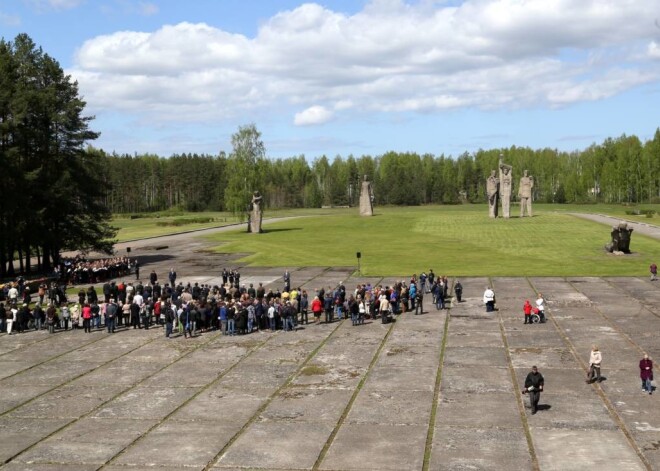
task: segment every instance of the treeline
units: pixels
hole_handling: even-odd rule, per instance
[[[40,270],[47,271],[59,260],[60,251],[67,249],[92,249],[107,250],[111,248],[109,241],[115,234],[108,224],[111,215],[102,198],[105,185],[103,175],[105,160],[100,154],[86,152],[87,143],[99,135],[89,128],[90,117],[83,116],[84,102],[79,98],[77,83],[71,81],[56,61],[37,47],[27,35],[19,35],[14,42],[0,41],[0,199],[2,206],[0,213],[0,277],[13,276],[16,269],[29,273],[34,257]]]
[[[517,196],[517,182],[525,168],[535,177],[534,200],[538,202],[563,203],[639,203],[660,202],[660,129],[653,139],[645,142],[634,136],[623,136],[596,144],[582,151],[562,152],[551,149],[536,150],[517,147],[505,149],[481,150],[473,154],[466,153],[455,158],[425,154],[391,152],[378,156],[319,158],[309,162],[304,156],[281,159],[257,159],[250,162],[250,172],[259,174],[249,180],[262,192],[267,208],[294,208],[349,205],[357,205],[362,177],[367,174],[373,185],[376,205],[407,205],[473,203],[486,201],[485,190],[486,180],[491,170],[497,168],[499,157],[513,166],[514,188],[513,194]],[[128,213],[164,210],[175,208],[192,211],[207,210],[234,210],[236,206],[226,201],[231,179],[242,182],[232,161],[236,152],[214,156],[193,154],[175,155],[166,158],[153,155],[107,155],[97,149],[92,152],[104,157],[108,183],[105,187],[104,205],[113,213]],[[246,205],[250,197],[244,196]]]

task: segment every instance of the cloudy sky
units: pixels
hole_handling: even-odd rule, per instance
[[[183,152],[216,153],[231,150],[230,137],[243,124],[254,123],[261,132],[269,157],[375,155],[391,150],[450,155],[512,145],[576,150],[625,133],[649,140],[660,123],[660,0],[329,0],[311,3],[289,0],[0,0],[0,36],[8,40],[25,31],[78,82],[89,113],[97,116],[92,127],[103,134],[94,146],[119,153],[150,152],[165,156]]]

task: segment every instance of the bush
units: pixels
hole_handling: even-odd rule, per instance
[[[209,217],[200,217],[196,218],[180,218],[174,219],[170,221],[160,221],[156,223],[156,226],[163,227],[170,226],[174,226],[176,227],[191,224],[205,224],[213,222],[216,219]]]

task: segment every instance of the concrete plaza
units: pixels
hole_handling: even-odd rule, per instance
[[[119,331],[115,336],[102,332],[36,332],[0,337],[0,462],[3,470],[108,470],[117,471],[202,469],[333,470],[473,470],[481,469],[614,470],[660,469],[660,412],[655,395],[642,394],[637,365],[643,352],[660,359],[660,285],[645,278],[463,278],[464,302],[439,312],[427,301],[424,315],[402,314],[395,323],[384,325],[377,321],[354,327],[347,321],[301,327],[294,333],[256,333],[231,338],[211,331],[192,339],[165,339],[161,328]],[[395,279],[350,278],[351,268],[290,268],[293,285],[312,291],[343,281],[350,291],[360,282],[391,284]],[[532,417],[521,392],[524,378],[532,365],[538,365],[546,384],[539,413]],[[522,303],[540,291],[548,300],[548,323],[523,326]],[[244,268],[241,281],[281,287],[281,269]],[[584,383],[591,344],[595,342],[603,353],[603,383],[590,385]],[[499,311],[486,314],[480,299],[487,284],[494,286]],[[182,277],[184,281],[217,284],[217,273],[199,274]],[[167,260],[158,270],[165,276]],[[152,266],[144,265],[144,279]]]

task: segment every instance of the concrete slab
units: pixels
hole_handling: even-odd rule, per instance
[[[93,417],[118,418],[162,419],[179,407],[199,391],[199,388],[192,388],[180,387],[156,388],[138,387],[128,391],[105,405],[93,414]]]
[[[385,366],[373,368],[363,387],[363,391],[422,391],[433,392],[435,384],[437,372],[437,368],[421,367],[402,367]]]
[[[0,447],[0,462],[4,462],[19,454],[20,452],[41,441],[58,429],[71,422],[71,419],[20,419],[4,417],[0,419]]]
[[[205,422],[184,423],[168,421],[157,427],[123,452],[115,461],[116,465],[137,466],[175,466],[196,467],[200,468],[206,466],[240,429],[239,425],[228,425]]]
[[[525,436],[522,428],[501,428],[497,427],[481,428],[446,426],[435,427],[429,470],[482,470],[501,469],[505,470],[522,469],[532,469],[532,464]]]
[[[506,350],[502,347],[447,347],[445,350],[444,364],[447,366],[458,366],[484,368],[485,367],[505,367],[509,364],[506,355]]]
[[[268,467],[284,469],[311,469],[329,436],[333,429],[333,425],[327,424],[288,423],[282,421],[254,423],[238,438],[220,458],[216,464],[216,468],[261,468],[267,463]]]
[[[537,456],[541,470],[556,471],[593,469],[617,471],[624,470],[641,470],[646,469],[621,432],[617,431],[595,430],[573,430],[536,428],[532,425],[531,429]]]
[[[249,420],[260,408],[263,404],[275,391],[261,388],[241,391],[217,386],[203,392],[178,409],[169,419],[179,421],[218,421],[231,424],[237,423],[242,424]]]
[[[346,423],[359,424],[419,425],[428,425],[434,396],[431,391],[406,391],[380,390],[362,390],[358,395],[346,419]]]
[[[508,368],[494,367],[481,369],[477,372],[472,369],[466,368],[459,366],[444,366],[442,375],[441,390],[444,393],[448,392],[463,393],[511,393],[513,389]]]
[[[520,428],[522,424],[515,396],[509,393],[443,393],[439,401],[436,416],[436,426],[466,426],[478,428],[498,427],[515,428]],[[488,404],[487,410],[484,405]]]
[[[127,386],[117,385],[98,385],[92,388],[81,386],[64,386],[41,396],[27,404],[11,412],[8,417],[37,418],[78,418],[86,414],[125,390]]]
[[[451,334],[448,338],[446,347],[501,347],[503,344],[502,336],[499,330],[490,332],[463,330],[458,330],[456,326],[454,326],[452,321],[449,327]]]
[[[329,470],[360,470],[371,469],[388,470],[421,469],[424,457],[425,444],[428,426],[418,425],[389,425],[345,424],[339,431],[325,458],[321,464],[320,469]]]
[[[322,422],[337,423],[342,415],[352,396],[352,390],[330,389],[312,389],[288,388],[278,394],[264,411],[259,416],[260,421],[282,421],[309,422],[313,423]]]

